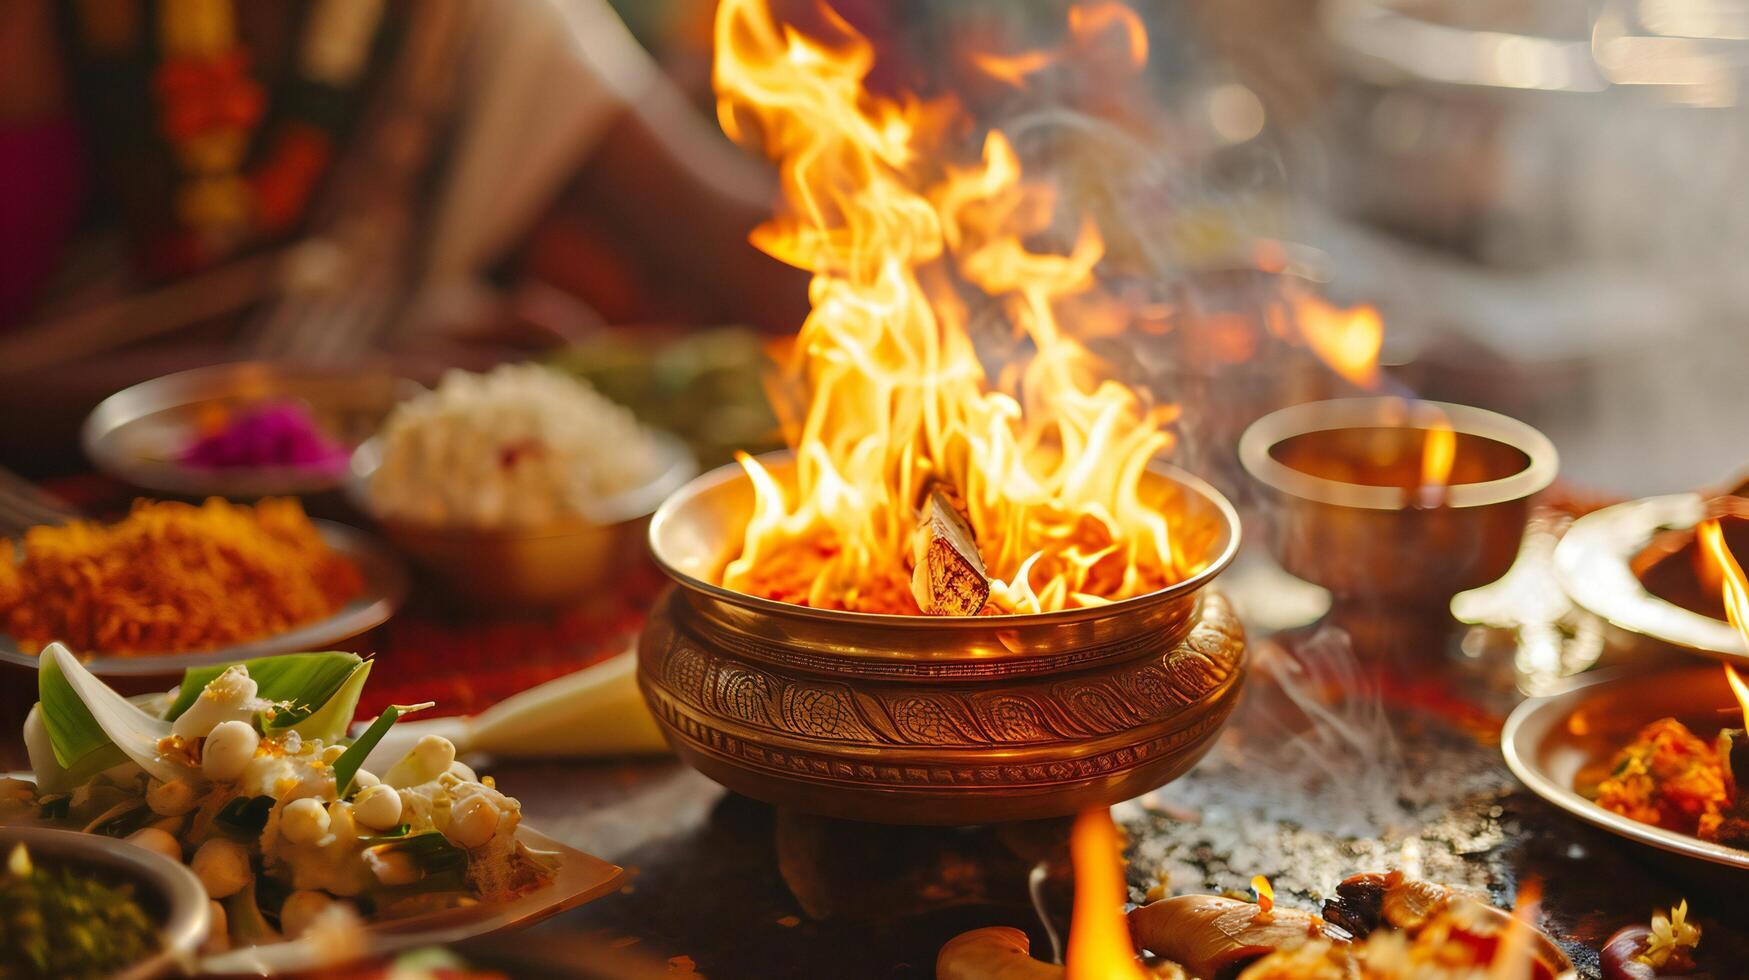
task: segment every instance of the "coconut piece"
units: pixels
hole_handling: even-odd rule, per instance
[[[1025,933],[1017,929],[999,926],[976,929],[958,935],[942,947],[936,962],[936,980],[1062,980],[1065,968],[1035,959],[1030,954],[1030,942]]]
[[[1187,895],[1142,906],[1129,912],[1130,931],[1136,946],[1182,966],[1190,976],[1207,978],[1233,976],[1244,966],[1282,947],[1304,943],[1307,939],[1328,935],[1324,922],[1306,912],[1278,906],[1266,915],[1253,903],[1211,895]]]

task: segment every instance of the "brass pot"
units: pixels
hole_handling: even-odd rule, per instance
[[[653,611],[639,645],[639,683],[664,734],[681,758],[730,789],[778,805],[835,817],[892,823],[961,824],[1053,817],[1134,797],[1183,773],[1204,753],[1236,702],[1245,667],[1243,632],[1227,601],[1205,587],[1231,560],[1240,538],[1236,513],[1215,490],[1188,474],[1164,466],[1151,475],[1148,489],[1164,502],[1180,540],[1208,560],[1201,573],[1164,590],[1101,607],[1040,614],[956,618],[855,613],[802,607],[734,592],[714,583],[742,536],[753,502],[752,486],[738,465],[705,473],[666,502],[651,523],[651,544],[658,563],[675,582]],[[762,459],[780,481],[792,468],[786,453]]]

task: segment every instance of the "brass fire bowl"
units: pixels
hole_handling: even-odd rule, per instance
[[[1131,798],[1177,777],[1199,760],[1236,703],[1245,668],[1244,633],[1225,598],[1206,588],[1238,549],[1239,527],[1234,509],[1209,485],[1174,468],[1158,467],[1147,486],[1179,515],[1173,531],[1208,562],[1200,573],[1167,589],[1101,607],[1041,614],[957,618],[850,613],[797,606],[734,592],[713,583],[752,513],[753,488],[738,465],[701,475],[664,504],[651,523],[651,543],[658,563],[675,582],[651,614],[639,646],[639,685],[669,743],[685,761],[732,790],[770,803],[834,817],[890,823],[954,825],[1054,817]],[[761,460],[782,481],[792,467],[786,453]]]

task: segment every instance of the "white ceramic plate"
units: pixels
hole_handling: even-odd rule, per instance
[[[1749,870],[1749,852],[1641,822],[1599,806],[1573,789],[1582,768],[1606,761],[1645,724],[1669,715],[1687,724],[1705,741],[1719,729],[1743,724],[1721,670],[1716,664],[1668,670],[1624,672],[1602,677],[1558,695],[1525,701],[1510,715],[1502,731],[1502,752],[1510,769],[1535,794],[1580,819],[1629,840],[1710,863]]]
[[[363,592],[330,617],[265,639],[202,652],[117,655],[98,652],[80,654],[87,667],[99,677],[179,675],[184,669],[286,653],[332,649],[332,645],[385,623],[404,599],[408,588],[406,573],[398,561],[371,536],[349,526],[322,520],[312,521],[328,546],[357,566],[365,583]],[[38,656],[22,651],[10,637],[0,633],[0,661],[36,669]]]

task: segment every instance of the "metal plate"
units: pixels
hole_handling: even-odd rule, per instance
[[[1556,696],[1523,702],[1509,717],[1502,732],[1502,753],[1509,768],[1535,794],[1576,817],[1612,833],[1655,848],[1719,865],[1749,870],[1749,852],[1641,822],[1606,809],[1579,794],[1573,787],[1582,768],[1606,761],[1645,724],[1663,717],[1676,717],[1706,740],[1720,728],[1741,722],[1721,669],[1710,665],[1652,672],[1626,672],[1605,676]]]
[[[522,824],[517,831],[517,838],[529,849],[557,854],[560,868],[548,885],[503,903],[487,903],[368,926],[359,958],[378,958],[411,948],[446,945],[508,929],[522,928],[577,907],[618,889],[624,869],[563,844]],[[205,959],[199,965],[202,973],[267,975],[314,970],[329,965],[330,953],[311,941],[299,940],[236,950]]]
[[[424,389],[415,382],[385,371],[316,369],[257,362],[243,362],[187,370],[135,385],[104,399],[86,420],[81,436],[85,452],[96,467],[108,475],[154,493],[191,497],[219,496],[247,500],[263,496],[314,494],[337,488],[345,477],[344,461],[331,469],[269,467],[216,470],[182,465],[174,457],[193,440],[201,414],[217,409],[238,409],[269,401],[291,400],[306,404],[324,431],[351,448],[371,436],[394,405]]]
[[[311,521],[329,547],[358,566],[365,590],[332,616],[271,637],[210,651],[117,655],[94,652],[82,655],[87,667],[98,676],[143,676],[178,673],[188,668],[286,653],[330,649],[335,644],[385,623],[406,597],[408,585],[406,574],[399,562],[374,538],[354,528],[324,520]],[[38,656],[22,651],[10,636],[0,633],[0,661],[37,669]]]
[[[1692,652],[1730,661],[1749,662],[1742,640],[1728,623],[1687,609],[1649,592],[1632,570],[1631,561],[1661,531],[1692,528],[1708,515],[1705,498],[1695,492],[1645,498],[1604,508],[1576,520],[1553,552],[1556,577],[1574,603],[1619,629]]]
[[[516,831],[517,839],[529,849],[555,855],[559,869],[551,882],[504,903],[486,903],[366,925],[363,946],[350,959],[380,958],[410,948],[445,945],[504,930],[525,927],[608,894],[619,887],[625,870],[558,841],[522,824]],[[298,940],[232,950],[199,961],[201,974],[264,975],[332,967],[331,952],[313,942]],[[90,842],[89,851],[111,853],[141,865],[162,863],[168,871],[177,868],[168,861],[111,838],[58,829],[38,830],[27,824],[17,828],[0,829],[0,840],[11,834],[50,834],[57,840],[73,837]],[[205,934],[205,903],[200,900],[194,906]],[[197,882],[183,870],[198,899],[204,899]],[[33,779],[29,772],[0,774],[19,779]],[[200,937],[180,945],[191,948]]]

